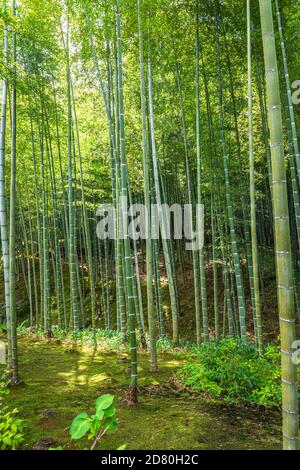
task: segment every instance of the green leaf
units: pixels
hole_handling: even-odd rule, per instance
[[[97,418],[101,421],[103,419],[105,411],[104,410],[99,408],[100,409],[96,409],[96,414]]]
[[[91,436],[95,436],[99,430],[101,425],[101,419],[98,418],[98,415],[93,415],[91,424],[90,433],[93,435]],[[102,412],[103,414],[103,411]]]
[[[119,450],[125,450],[127,448],[127,444],[124,444],[120,446],[116,449]]]
[[[115,415],[116,411],[115,407],[112,404],[109,408],[104,411],[105,416],[107,417],[111,417]]]
[[[89,415],[85,412],[83,412],[76,416],[73,421],[70,428],[70,434],[73,440],[74,439],[81,439],[87,432],[90,429],[91,425],[91,419]]]
[[[104,433],[108,432],[109,433],[113,433],[117,430],[118,422],[116,418],[112,417],[113,418],[106,418],[105,423]]]
[[[98,413],[99,410],[105,410],[109,408],[112,404],[114,400],[114,396],[110,394],[106,394],[101,396],[96,400],[96,412]]]

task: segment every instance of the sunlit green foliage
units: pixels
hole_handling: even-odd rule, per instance
[[[199,392],[205,392],[228,401],[240,403],[245,401],[260,405],[279,407],[281,403],[280,348],[272,345],[266,347],[263,356],[259,356],[255,345],[238,339],[232,338],[201,345],[198,353],[190,355],[188,364],[182,368],[180,375],[184,384]]]

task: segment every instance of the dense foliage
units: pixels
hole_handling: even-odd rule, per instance
[[[20,447],[24,440],[24,431],[25,425],[24,420],[19,417],[18,408],[11,409],[3,403],[5,397],[9,392],[6,381],[2,378],[0,381],[0,449],[4,450],[7,449],[14,450]]]
[[[278,346],[266,346],[263,356],[259,356],[255,344],[246,342],[233,338],[229,338],[216,342],[211,342],[202,345],[197,353],[190,355],[188,364],[184,366],[180,373],[183,383],[198,392],[205,392],[213,396],[222,398],[228,401],[240,403],[245,401],[261,405],[279,407],[281,402],[281,392],[280,351]]]

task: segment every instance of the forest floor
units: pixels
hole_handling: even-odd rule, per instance
[[[135,408],[128,407],[125,400],[130,376],[125,372],[129,365],[119,360],[127,355],[119,351],[105,351],[85,345],[77,345],[76,351],[72,350],[69,345],[53,340],[44,340],[22,335],[19,337],[20,367],[24,384],[13,388],[5,400],[9,406],[18,408],[27,426],[25,448],[42,448],[45,442],[48,447],[62,446],[66,449],[89,448],[90,443],[86,441],[70,441],[69,427],[75,415],[83,411],[92,412],[96,398],[104,393],[114,394],[116,398],[117,415],[120,421],[119,427],[116,433],[107,435],[100,444],[101,449],[116,449],[121,445],[126,444],[128,449],[166,450],[167,449],[190,450],[221,449],[281,449],[281,417],[279,411],[271,411],[261,408],[238,406],[177,390],[173,386],[175,374],[185,361],[186,351],[178,350],[159,353],[159,373],[150,373],[148,353],[139,352],[139,405]]]

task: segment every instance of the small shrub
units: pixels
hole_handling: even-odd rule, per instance
[[[10,449],[15,450],[24,440],[24,436],[23,432],[24,428],[24,421],[18,417],[18,411],[16,408],[11,410],[6,406],[3,405],[3,400],[4,396],[8,394],[9,391],[3,379],[0,383],[0,450]]]
[[[167,336],[162,336],[164,337],[160,337],[157,341],[157,349],[160,351],[168,351],[166,350],[175,351],[173,350],[185,352],[185,350],[192,352],[192,351],[197,350],[197,346],[193,343],[192,343],[185,341],[179,341],[179,342],[175,349],[172,339]],[[150,339],[149,342],[150,344]]]
[[[23,420],[17,416],[19,410],[15,409],[9,412],[8,407],[1,407],[0,414],[0,444],[1,450],[8,449],[15,450],[24,440],[24,433],[23,435],[24,424]]]
[[[70,428],[70,434],[72,439],[77,440],[82,439],[88,432],[88,439],[93,439],[93,443],[90,450],[94,450],[97,444],[106,433],[112,433],[117,430],[118,422],[116,416],[116,410],[113,404],[114,396],[110,394],[106,394],[97,398],[95,405],[95,414],[90,416],[87,412],[82,412],[75,417]]]
[[[202,344],[197,353],[189,356],[188,362],[179,372],[180,379],[185,385],[190,387],[197,392],[205,392],[216,397],[221,397],[230,402],[244,401],[267,406],[279,406],[281,402],[280,357],[279,347],[273,345],[265,347],[264,356],[259,356],[254,344],[234,338],[227,339]]]
[[[159,338],[157,341],[157,349],[160,350],[164,351],[167,350],[172,350],[174,347],[172,341],[167,337],[166,336]]]

